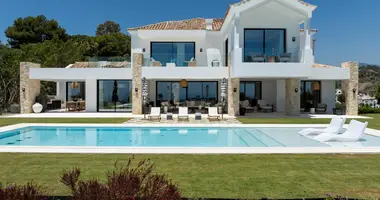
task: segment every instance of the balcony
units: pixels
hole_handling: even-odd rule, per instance
[[[219,51],[219,54],[198,55],[195,59],[194,54],[161,54],[157,55],[153,58],[144,58],[143,65],[143,76],[147,78],[164,79],[219,79],[222,77],[228,77],[228,68],[224,66],[222,56]]]
[[[248,59],[247,52],[245,56],[243,56],[243,48],[237,48],[231,52],[231,56],[232,76],[238,78],[300,78],[309,77],[311,73],[312,64],[314,60],[314,57],[311,49],[307,50],[293,50],[288,52],[296,52],[294,53],[289,53],[286,59],[281,58],[281,56],[277,54],[273,54],[268,56],[263,55],[259,58],[260,57],[254,57],[255,55]]]

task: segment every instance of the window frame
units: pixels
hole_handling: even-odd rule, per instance
[[[194,46],[194,50],[193,52],[195,61],[196,59],[196,42],[194,41],[151,41],[150,44],[150,58],[148,59],[152,58],[153,49],[152,47],[154,43],[158,43],[156,44],[163,43],[171,43],[172,45],[172,50],[173,48],[173,44],[178,43],[192,43]],[[166,63],[161,63],[163,67],[166,67]],[[172,58],[173,56],[173,51],[172,53]]]
[[[250,30],[259,30],[263,31],[263,44],[264,54],[265,56],[266,46],[266,30],[283,30],[284,32],[284,53],[287,53],[287,29],[285,28],[244,28],[243,45],[243,62],[248,62],[250,61],[246,61],[245,58],[246,40],[246,32]]]

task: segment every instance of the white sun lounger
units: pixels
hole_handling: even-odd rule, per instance
[[[215,119],[219,119],[220,117],[220,115],[218,113],[217,107],[209,107],[208,110],[208,116],[209,120],[211,118]]]
[[[189,118],[188,112],[188,108],[186,107],[179,107],[179,110],[178,119],[184,119],[188,120]]]
[[[151,112],[149,116],[148,115],[149,119],[149,120],[156,119],[160,120],[161,118],[160,107],[152,107],[151,110]]]
[[[336,134],[327,133],[323,133],[313,138],[313,139],[318,141],[321,142],[331,141],[348,142],[355,142],[359,140],[364,134],[368,124],[368,122],[363,123],[355,120],[351,120],[350,124],[348,126],[347,130],[343,133],[338,135]]]
[[[304,129],[298,133],[305,136],[310,135],[317,135],[322,133],[326,133],[337,134],[341,131],[345,123],[346,119],[344,118],[337,117],[333,117],[330,123],[327,128],[322,129],[310,128]]]

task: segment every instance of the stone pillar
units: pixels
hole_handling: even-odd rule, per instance
[[[21,114],[28,113],[32,113],[32,106],[35,102],[36,97],[40,94],[40,80],[34,80],[29,78],[30,76],[30,68],[40,68],[40,64],[33,63],[27,62],[21,62],[20,65],[20,112]]]
[[[285,82],[285,114],[289,116],[299,116],[300,114],[300,79],[286,79]]]
[[[228,69],[229,73],[228,84],[227,94],[228,104],[228,115],[233,116],[237,116],[239,115],[240,97],[240,79],[238,78],[232,78],[231,75],[231,60],[229,55],[228,60]],[[236,88],[236,92],[234,91]]]
[[[357,62],[344,62],[346,63],[342,63],[342,68],[349,68],[350,70],[350,78],[351,79],[342,81],[342,89],[344,92],[345,97],[346,115],[355,116],[359,115],[358,114],[358,101],[359,81],[359,63]]]
[[[132,114],[137,115],[143,114],[142,113],[142,72],[143,56],[142,52],[134,51],[136,52],[132,52],[132,102]]]

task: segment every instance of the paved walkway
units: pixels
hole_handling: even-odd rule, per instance
[[[6,117],[13,118],[138,118],[143,118],[143,115],[132,115],[132,113],[110,113],[88,112],[49,112],[45,113],[41,113],[37,114],[33,113],[29,114],[6,114],[0,115],[0,118],[8,118]],[[331,118],[335,116],[329,114],[325,115],[321,114],[303,114],[300,116],[287,116],[282,113],[248,113],[244,116],[239,116],[239,118],[311,118],[309,119],[316,118]],[[370,117],[362,116],[340,116],[350,119],[350,118],[365,119]],[[228,115],[224,114],[224,118],[227,119],[235,118]],[[207,114],[203,114],[201,118],[207,118]],[[190,114],[190,118],[194,118],[194,114]],[[176,118],[176,114],[174,114],[173,117]],[[164,118],[165,114],[161,117]]]
[[[202,117],[202,120],[195,120],[195,118],[190,117],[189,120],[179,120],[176,118],[175,118],[172,120],[165,120],[167,119],[163,117],[160,121],[158,120],[149,120],[141,118],[134,118],[124,123],[125,124],[241,124],[241,122],[234,118],[223,119],[217,120],[209,120],[205,117]]]

